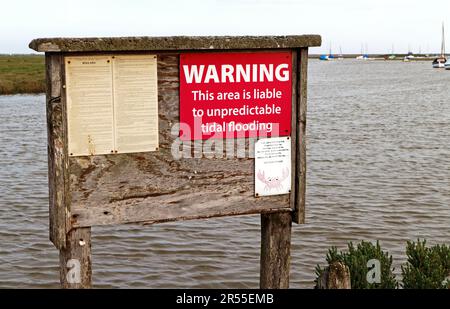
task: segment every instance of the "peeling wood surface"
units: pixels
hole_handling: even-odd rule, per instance
[[[47,86],[46,101],[48,149],[48,167],[49,189],[49,215],[50,219],[49,226],[50,239],[54,244],[59,249],[65,246],[68,216],[68,203],[67,199],[69,195],[68,190],[68,177],[67,135],[66,137],[67,127],[65,113],[65,98],[62,90],[63,60],[61,55],[46,55],[46,66]]]
[[[172,125],[178,122],[179,100],[179,69],[178,54],[159,54],[158,59],[159,128],[160,147],[158,152],[70,158],[70,177],[71,223],[73,227],[139,222],[149,223],[232,215],[273,212],[278,210],[288,212],[292,210],[290,200],[295,194],[254,198],[254,160],[250,158],[213,158],[186,158],[175,161],[171,152],[172,143],[178,136],[171,134]],[[251,142],[247,141],[246,153],[251,152]],[[296,132],[294,121],[292,132]]]
[[[297,111],[296,109],[297,117],[297,125],[296,129],[297,143],[296,168],[297,168],[295,176],[296,180],[296,194],[295,203],[294,222],[300,224],[305,224],[306,190],[306,127],[307,105],[307,81],[308,59],[308,49],[300,49],[298,53],[298,74],[299,78],[297,81]]]
[[[191,50],[214,50],[245,49],[281,49],[309,47],[321,45],[321,35],[308,35],[274,36],[182,36],[160,37],[131,37],[87,38],[42,38],[36,39],[29,43],[29,47],[34,50],[40,52],[97,52],[128,51],[150,51]]]

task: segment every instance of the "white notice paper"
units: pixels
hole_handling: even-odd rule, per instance
[[[112,55],[110,56],[77,56],[65,58],[68,126],[68,147],[70,156],[78,156],[99,155],[115,153],[128,153],[154,151],[158,149],[159,141],[158,114],[157,55]]]
[[[111,57],[105,56],[98,56],[94,57],[67,57],[65,60],[66,68],[68,131],[69,156],[103,154],[110,153],[114,148],[114,137],[112,129],[113,125],[113,89],[112,76]]]
[[[156,55],[124,55],[114,57],[113,65],[114,73],[114,99],[115,131],[116,149],[118,153],[125,153],[155,151],[158,147],[158,137],[159,132],[158,127],[158,105],[157,82],[157,60]]]
[[[289,194],[291,190],[291,141],[290,137],[277,137],[275,138],[267,138],[258,140],[255,144],[255,196],[269,196],[274,195]]]

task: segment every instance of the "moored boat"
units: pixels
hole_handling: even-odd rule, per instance
[[[446,70],[450,70],[450,59],[445,62],[444,66]]]
[[[446,68],[448,62],[446,58],[444,57],[441,57],[434,59],[432,64],[433,68]]]
[[[368,60],[369,58],[367,50],[367,46],[366,48],[366,52],[364,49],[364,45],[362,43],[361,46],[361,54],[355,58],[358,60]]]
[[[441,53],[439,57],[434,59],[432,63],[433,68],[446,68],[447,70],[447,60],[445,56],[445,40],[444,27],[444,23],[442,23],[442,34],[441,49]]]
[[[344,58],[342,51],[341,45],[340,48],[339,46],[340,52],[338,58],[338,60],[343,60]]]

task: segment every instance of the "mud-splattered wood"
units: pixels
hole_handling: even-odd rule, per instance
[[[295,194],[254,198],[254,160],[248,156],[252,152],[254,140],[245,141],[243,150],[247,154],[246,158],[236,158],[236,150],[232,146],[233,155],[225,154],[223,158],[209,158],[198,150],[206,143],[198,142],[190,148],[189,143],[184,143],[187,147],[183,158],[180,158],[182,146],[178,138],[178,130],[173,127],[179,120],[179,59],[177,54],[158,54],[159,132],[160,147],[156,152],[85,157],[70,157],[70,181],[71,223],[73,227],[140,222],[152,223],[166,221],[193,219],[243,214],[249,214],[292,210],[290,202]],[[294,120],[292,132],[296,132],[296,124]],[[232,144],[238,145],[238,141],[231,140]],[[231,145],[228,140],[224,148]]]
[[[200,159],[192,159],[172,160],[169,149],[161,148],[159,152],[151,153],[114,155],[79,158],[71,158],[72,227],[141,222],[150,223],[242,214],[269,212],[278,210],[291,211],[288,195],[259,198],[254,197],[253,159],[218,160]]]
[[[67,235],[67,246],[60,250],[60,279],[62,288],[71,289],[92,288],[92,271],[91,248],[91,228],[79,228],[71,230]]]
[[[274,213],[272,214],[265,214],[261,215],[261,246],[260,269],[260,289],[285,289],[289,288],[290,255],[291,237],[292,215],[289,213]]]
[[[308,48],[303,48],[298,51],[298,63],[297,68],[298,72],[297,89],[297,124],[296,131],[297,143],[296,166],[296,171],[295,175],[296,181],[296,189],[295,208],[293,220],[296,223],[301,224],[305,223],[305,210],[306,188],[306,125],[307,103],[307,81],[308,59]]]
[[[318,35],[291,35],[289,36],[181,36],[159,37],[126,37],[104,38],[44,38],[36,39],[29,43],[29,47],[40,52],[100,52],[123,51],[138,51],[189,50],[226,50],[239,49],[243,50],[266,49],[279,49],[298,48],[310,46],[321,46],[321,37]]]
[[[62,90],[63,84],[63,57],[59,54],[46,54],[46,81],[47,85],[46,100],[47,122],[48,146],[48,167],[49,189],[49,216],[50,220],[49,225],[50,239],[58,249],[65,247],[68,215],[68,208],[69,204],[66,199],[69,197],[68,188],[68,172],[67,139],[66,135],[67,129],[66,124],[65,97]]]

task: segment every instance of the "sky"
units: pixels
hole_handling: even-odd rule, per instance
[[[362,45],[370,53],[390,53],[393,45],[396,53],[414,52],[435,53],[440,51],[442,21],[448,25],[446,39],[450,52],[450,0],[399,0],[380,0],[376,1],[352,0],[333,1],[329,0],[189,0],[107,0],[3,0],[0,9],[0,53],[33,53],[27,46],[32,39],[44,37],[154,36],[187,35],[282,35],[321,34],[323,46],[311,49],[310,53],[326,53],[331,47],[333,53],[338,53],[341,47],[343,53],[360,53]]]

